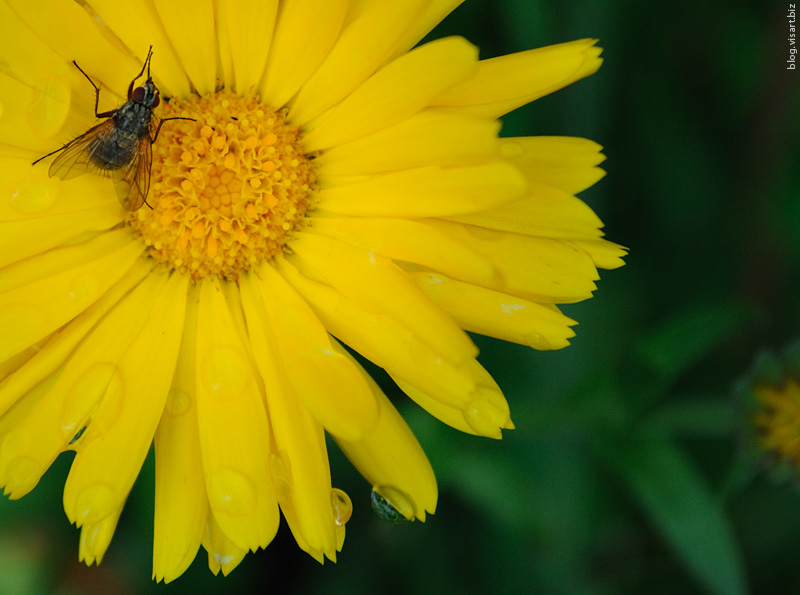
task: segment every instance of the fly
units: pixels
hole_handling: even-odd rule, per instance
[[[92,172],[113,178],[117,199],[126,210],[135,211],[145,204],[150,184],[152,157],[152,148],[164,123],[171,120],[195,120],[191,118],[175,117],[159,119],[152,113],[160,101],[159,92],[150,75],[150,63],[152,55],[152,46],[150,46],[146,59],[139,74],[131,81],[127,94],[127,102],[117,109],[98,113],[100,89],[74,60],[73,63],[95,89],[95,117],[106,119],[58,149],[34,161],[33,165],[53,154],[59,153],[50,166],[48,176],[68,180],[87,172]],[[147,80],[140,86],[134,87],[135,83],[147,70]]]

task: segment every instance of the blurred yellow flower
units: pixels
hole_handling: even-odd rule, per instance
[[[498,138],[499,116],[595,72],[602,63],[594,40],[581,40],[483,61],[469,42],[453,36],[410,49],[458,4],[459,0],[128,1],[54,2],[44,11],[22,0],[0,2],[3,70],[0,74],[0,247],[0,482],[12,499],[30,492],[61,451],[76,451],[64,491],[64,511],[81,530],[80,557],[88,564],[100,561],[152,441],[156,458],[154,579],[171,581],[185,571],[203,545],[213,571],[231,572],[248,552],[268,545],[278,528],[280,508],[300,546],[321,562],[340,551],[351,506],[348,496],[331,485],[324,432],[328,432],[377,493],[409,520],[434,512],[438,495],[434,474],[414,436],[380,389],[343,347],[342,343],[386,370],[409,396],[438,419],[465,432],[497,438],[512,424],[505,398],[481,364],[466,330],[548,350],[567,346],[574,323],[555,306],[591,297],[598,269],[621,267],[624,249],[602,238],[600,219],[575,195],[602,178],[600,146],[586,139],[561,137]],[[157,117],[190,117],[165,124],[154,146],[149,207],[124,212],[108,179],[88,174],[65,181],[48,177],[48,163],[30,163],[94,124],[94,93],[72,59],[101,87],[100,112],[121,104],[152,43],[152,74],[162,98]]]
[[[758,358],[748,379],[739,388],[740,397],[747,407],[750,441],[750,445],[761,461],[769,464],[770,474],[777,479],[791,478],[795,483],[800,472],[800,379],[798,375],[800,359],[800,343],[789,346],[779,355],[766,351]]]

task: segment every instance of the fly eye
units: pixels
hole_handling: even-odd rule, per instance
[[[154,108],[158,106],[160,102],[160,98],[158,94],[155,94],[151,104],[151,108]]]
[[[138,87],[134,89],[132,96],[133,100],[137,102],[141,102],[144,100],[145,96],[145,89],[142,87]]]

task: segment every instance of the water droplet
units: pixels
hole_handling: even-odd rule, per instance
[[[120,502],[117,502],[115,489],[106,484],[99,483],[87,486],[80,491],[75,499],[74,512],[74,516],[71,520],[79,526],[96,523],[107,517]]]
[[[17,186],[8,189],[11,197],[9,201],[11,208],[20,213],[30,215],[44,213],[54,205],[60,196],[60,181],[56,179],[28,179]]]
[[[202,362],[199,377],[205,388],[216,399],[224,401],[231,401],[238,398],[249,390],[253,374],[246,354],[236,346],[222,345],[210,349],[201,360]]]
[[[371,501],[372,507],[376,514],[384,520],[394,523],[401,523],[412,520],[416,517],[416,508],[412,499],[407,495],[396,488],[389,486],[375,486],[371,494]]]
[[[50,75],[35,82],[33,86],[33,93],[32,100],[27,110],[28,121],[34,134],[42,138],[50,138],[62,129],[69,113],[71,102],[71,91],[68,79],[55,75]]]
[[[176,417],[180,416],[188,412],[191,406],[191,398],[187,392],[173,387],[169,392],[165,407],[165,410],[170,414]]]
[[[337,488],[333,488],[331,492],[331,501],[336,525],[341,526],[345,525],[351,517],[353,507],[350,497],[343,491]]]
[[[276,495],[279,502],[289,502],[291,491],[291,483],[287,460],[283,453],[279,452],[277,453],[271,453],[269,459],[270,471]]]
[[[248,516],[253,514],[257,506],[257,495],[255,487],[246,476],[231,468],[223,468],[213,473],[208,482],[208,493],[209,501],[213,512],[227,514],[235,517]]]

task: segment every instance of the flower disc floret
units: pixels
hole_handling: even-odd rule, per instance
[[[280,253],[294,230],[301,226],[312,199],[311,194],[315,178],[312,162],[303,152],[299,142],[299,130],[285,121],[285,110],[278,111],[260,103],[257,95],[249,94],[241,97],[224,90],[207,96],[175,99],[166,105],[159,117],[194,118],[195,122],[175,120],[162,128],[154,145],[149,203],[153,209],[145,207],[131,214],[126,222],[143,236],[151,257],[173,269],[199,279],[215,275],[234,280],[244,271]]]

